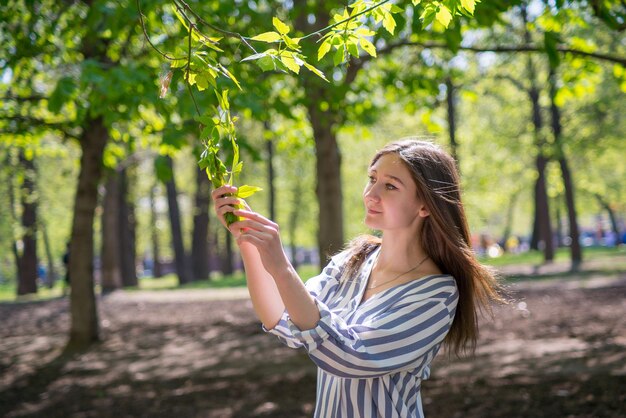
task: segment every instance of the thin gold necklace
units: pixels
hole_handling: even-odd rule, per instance
[[[392,282],[409,273],[421,266],[429,257],[428,255],[423,259],[415,266],[409,270],[406,271],[400,274],[392,279],[376,285],[372,286],[367,286],[366,289],[369,290],[375,289],[384,285]]]

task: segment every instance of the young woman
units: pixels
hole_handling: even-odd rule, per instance
[[[467,348],[474,349],[477,336],[477,309],[488,306],[491,300],[499,300],[497,285],[491,272],[477,262],[470,247],[470,236],[460,195],[459,179],[454,160],[437,146],[429,142],[409,139],[388,144],[375,155],[369,167],[369,180],[362,195],[366,209],[365,225],[381,232],[381,238],[366,236],[353,241],[346,250],[334,256],[321,274],[303,283],[283,252],[277,224],[254,212],[241,200],[231,196],[237,189],[226,185],[212,192],[216,212],[223,223],[225,212],[233,212],[242,219],[229,227],[237,241],[244,261],[249,290],[254,308],[265,329],[292,348],[304,347],[318,367],[316,418],[423,417],[420,393],[421,382],[429,376],[429,366],[443,343],[458,354]],[[235,204],[244,204],[245,210],[234,210]]]

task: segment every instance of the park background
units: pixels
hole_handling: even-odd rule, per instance
[[[621,1],[454,1],[393,2],[381,2],[360,36],[371,41],[376,57],[367,42],[335,43],[326,57],[318,61],[319,38],[302,39],[303,56],[326,74],[327,82],[300,64],[296,73],[290,60],[266,56],[242,62],[252,54],[237,35],[248,37],[277,29],[273,16],[293,26],[289,36],[305,36],[341,19],[344,4],[329,2],[176,2],[10,1],[0,6],[0,97],[0,310],[3,323],[0,366],[0,414],[10,416],[310,416],[314,397],[314,370],[304,354],[287,350],[262,333],[246,299],[245,282],[236,248],[210,211],[208,193],[212,187],[197,163],[202,150],[197,115],[218,105],[212,89],[228,92],[244,168],[235,182],[263,187],[248,203],[280,224],[286,251],[305,279],[314,275],[327,256],[357,234],[366,233],[361,196],[371,155],[389,141],[415,135],[436,142],[452,153],[458,162],[474,247],[483,262],[498,267],[511,289],[511,304],[495,308],[495,319],[486,318],[476,358],[461,360],[441,358],[424,390],[426,413],[432,416],[624,416],[626,399],[625,362],[626,168],[624,157],[626,69],[625,10]],[[193,78],[188,78],[184,60],[168,61],[168,54],[186,57],[188,42],[194,41]],[[199,64],[223,70],[214,79]],[[63,263],[69,247],[75,258]],[[72,285],[70,292],[64,275],[69,271]],[[189,20],[197,24],[189,37]],[[202,32],[214,37],[203,43]]]

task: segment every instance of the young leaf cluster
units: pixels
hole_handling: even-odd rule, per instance
[[[273,25],[276,30],[263,33],[251,38],[252,41],[263,42],[273,44],[277,44],[277,48],[270,48],[261,53],[257,53],[247,57],[241,61],[256,61],[256,64],[264,71],[282,70],[287,72],[290,71],[298,75],[303,66],[318,76],[327,81],[325,75],[318,69],[306,61],[307,57],[302,54],[299,44],[301,38],[293,38],[288,36],[291,29],[290,27],[274,16],[273,21]]]
[[[242,171],[243,161],[239,161],[239,147],[237,141],[235,123],[238,117],[233,117],[230,112],[230,104],[228,98],[228,89],[220,92],[216,91],[218,106],[213,107],[212,111],[196,118],[203,127],[200,136],[204,149],[198,162],[199,168],[205,171],[214,188],[220,187],[226,184],[232,185],[236,175]],[[236,198],[246,198],[262,189],[258,187],[245,185],[238,188]],[[229,225],[238,220],[232,213],[227,213],[225,219]],[[230,162],[230,168],[228,168],[222,159],[224,154],[228,155]],[[244,208],[241,204],[237,208]]]

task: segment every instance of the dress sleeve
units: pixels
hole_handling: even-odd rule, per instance
[[[342,267],[348,254],[345,251],[332,257],[327,265],[320,274],[307,280],[305,285],[310,294],[312,295],[319,307],[320,303],[326,307],[326,301],[339,284],[339,281],[343,271]],[[292,332],[293,325],[289,318],[288,312],[285,309],[279,321],[272,329],[268,329],[263,325],[263,330],[278,337],[280,341],[292,348],[299,348],[305,346],[300,338],[295,338]]]
[[[432,360],[448,332],[452,323],[458,300],[458,293],[453,279],[448,275],[432,279],[407,294],[401,294],[405,290],[401,288],[396,289],[398,300],[390,308],[368,320],[357,324],[348,324],[340,317],[332,312],[320,300],[316,300],[320,310],[321,318],[316,327],[305,331],[300,330],[286,317],[286,326],[289,331],[291,340],[305,347],[313,361],[322,369],[337,376],[349,378],[370,378],[401,371],[423,370]]]

